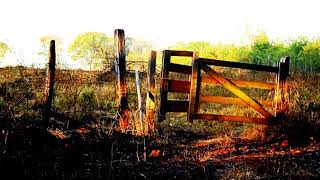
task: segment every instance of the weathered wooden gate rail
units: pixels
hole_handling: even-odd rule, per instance
[[[173,51],[165,50],[163,53],[161,77],[160,86],[160,106],[158,114],[159,121],[164,120],[167,112],[188,112],[188,121],[192,122],[193,119],[198,119],[224,121],[252,122],[257,123],[267,124],[278,118],[283,117],[284,114],[287,108],[287,85],[286,81],[289,71],[289,58],[287,57],[281,59],[276,67],[244,63],[225,61],[203,58],[199,58],[197,52],[181,51]],[[268,72],[276,74],[276,82],[274,83],[259,82],[227,79],[223,77],[208,66],[217,66],[234,68],[251,70]],[[240,105],[244,105],[252,108],[261,114],[264,117],[255,117],[233,116],[225,115],[205,114],[199,113],[201,103],[218,103]],[[201,84],[210,84],[221,85],[237,96],[236,98],[232,97],[216,96],[202,96],[200,92]],[[275,97],[273,102],[265,100],[258,101],[250,97],[242,91],[239,87],[254,88],[270,90],[275,90]],[[181,56],[192,57],[192,66],[176,64],[170,62],[171,56]],[[189,100],[182,101],[172,100],[168,100],[168,92],[182,93],[189,94]],[[169,72],[175,72],[190,75],[190,81],[186,81],[169,79]],[[273,113],[268,112],[262,105],[275,108]],[[205,72],[205,74],[201,74],[201,70]]]

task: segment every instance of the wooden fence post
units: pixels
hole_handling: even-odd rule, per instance
[[[193,122],[194,114],[197,112],[199,103],[200,83],[201,83],[200,76],[200,71],[201,73],[199,58],[198,52],[194,52],[193,55],[192,64],[192,68],[191,79],[189,99],[189,106],[187,119],[189,122]]]
[[[129,112],[128,107],[127,94],[126,83],[125,74],[126,70],[125,49],[125,37],[124,30],[120,29],[116,29],[114,33],[115,49],[115,64],[117,72],[117,94],[118,116],[120,130],[124,132],[124,131],[128,130],[129,126],[128,115]]]
[[[148,64],[147,79],[147,89],[146,108],[146,115],[147,129],[149,134],[153,134],[154,133],[154,129],[155,109],[155,78],[156,62],[156,58],[157,54],[156,51],[151,51]]]
[[[44,122],[47,123],[48,123],[50,116],[51,112],[51,108],[53,99],[54,88],[55,72],[56,56],[55,45],[55,41],[51,39],[49,52],[48,56],[49,60],[48,64],[46,77],[45,84],[45,91],[44,110],[43,114]]]
[[[171,58],[170,51],[166,50],[163,51],[162,62],[161,76],[160,85],[160,108],[158,114],[158,121],[160,122],[164,120],[165,120],[166,116],[167,106],[168,88],[168,82],[169,74],[168,67],[170,63]]]
[[[288,108],[288,102],[289,98],[288,89],[287,78],[289,74],[289,67],[290,61],[289,57],[283,57],[279,62],[279,71],[277,75],[277,84],[276,103],[276,117],[280,119],[283,119]]]

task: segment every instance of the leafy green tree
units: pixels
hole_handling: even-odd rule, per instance
[[[195,41],[193,42],[186,43],[184,42],[180,42],[175,45],[169,47],[169,49],[176,50],[197,51],[198,51],[200,56],[210,58],[216,58],[216,55],[213,47],[209,42],[199,41]]]
[[[174,45],[169,47],[169,49],[173,50],[177,50],[194,51],[198,51],[200,56],[202,57],[213,58],[215,57],[215,53],[214,50],[209,42],[199,41],[195,41],[193,42],[187,42],[189,43],[183,42],[178,42],[178,43]],[[186,57],[175,57],[171,62],[184,64],[189,64],[191,63],[191,59]]]
[[[41,47],[39,52],[38,53],[38,54],[46,59],[48,57],[49,47],[50,49],[50,44],[51,40],[55,40],[56,52],[56,53],[58,61],[63,51],[62,44],[63,42],[61,37],[54,35],[47,35],[45,36],[40,37],[40,43]]]
[[[237,61],[245,59],[248,59],[248,55],[249,51],[248,47],[244,46],[239,46],[232,44],[221,44],[221,43],[213,45],[208,42],[198,41],[194,42],[190,42],[188,43],[180,42],[175,45],[170,47],[170,49],[178,50],[182,50],[199,51],[200,56],[203,57],[214,59],[225,60]]]
[[[270,41],[266,33],[262,32],[252,38],[252,41],[251,50],[249,54],[249,58],[251,61],[251,63],[258,64],[263,64],[267,62],[269,62],[273,55],[272,53],[274,52],[274,47]]]
[[[247,58],[247,53],[248,49],[244,46],[242,47],[232,44],[220,44],[220,43],[213,46],[216,57],[216,59],[222,60],[235,61],[242,61]]]
[[[112,67],[113,62],[114,58],[114,45],[113,38],[110,38],[106,36],[106,34],[98,32],[84,32],[86,33],[79,34],[74,40],[69,47],[69,51],[73,60],[79,60],[84,59],[91,68],[98,68],[102,66],[104,66],[104,68],[111,69]]]
[[[303,52],[302,54],[305,66],[305,71],[309,71],[311,73],[319,72],[320,70],[320,39],[317,39],[310,42],[303,47]]]
[[[130,61],[147,61],[148,59],[149,54],[152,49],[152,45],[150,42],[139,40],[132,38],[128,37],[130,38],[126,38],[126,43],[125,41],[127,60]]]
[[[249,46],[243,45],[245,46],[241,46],[237,48],[237,55],[239,59],[239,61],[244,62],[250,62],[249,53],[250,55],[251,49]]]
[[[10,50],[9,46],[5,43],[0,41],[0,60],[4,58],[7,52],[8,53]]]
[[[308,38],[304,37],[300,37],[298,38],[290,41],[287,48],[287,54],[290,58],[290,62],[291,66],[294,71],[301,69],[305,69],[305,67],[303,57],[304,46],[306,46],[309,42]]]

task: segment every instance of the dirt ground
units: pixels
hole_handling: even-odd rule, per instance
[[[315,138],[309,138],[302,143],[290,140],[285,136],[280,136],[273,138],[266,142],[252,141],[248,142],[227,138],[216,139],[211,133],[196,133],[182,129],[178,127],[169,126],[159,130],[154,136],[145,138],[146,146],[146,161],[143,161],[144,151],[142,138],[137,138],[97,126],[86,126],[71,123],[68,131],[61,131],[53,125],[46,129],[34,120],[23,120],[12,123],[1,131],[0,140],[1,145],[0,162],[1,179],[106,179],[229,179],[317,179],[320,174],[320,142]]]

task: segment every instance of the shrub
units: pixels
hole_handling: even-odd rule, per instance
[[[78,97],[78,101],[80,106],[81,111],[87,114],[93,112],[98,106],[95,90],[93,88],[87,87],[83,87],[80,92]]]
[[[99,104],[100,109],[109,111],[110,112],[114,113],[116,110],[116,101],[106,100],[104,99],[100,101]]]
[[[23,78],[20,79],[12,80],[5,81],[0,83],[0,95],[3,102],[9,107],[9,111],[13,112],[20,111],[28,111],[28,107],[31,105],[29,101],[33,99],[35,95],[33,86],[29,79]]]
[[[4,107],[5,109],[6,104],[4,98],[0,96],[0,112],[3,111]]]
[[[78,97],[77,92],[77,88],[69,88],[65,86],[61,86],[61,85],[56,87],[54,97],[54,101],[53,106],[61,111],[68,112],[73,112],[76,108],[77,110],[77,101]]]

